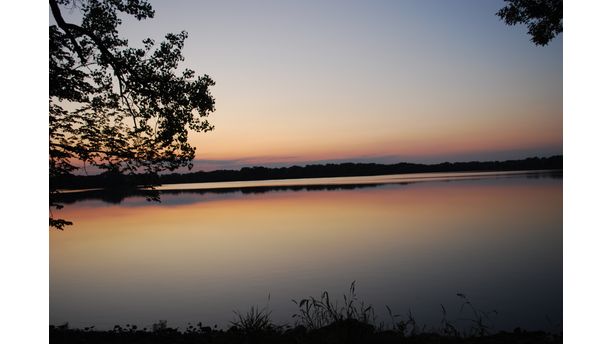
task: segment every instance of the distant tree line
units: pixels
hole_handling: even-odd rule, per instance
[[[182,174],[177,173],[157,175],[153,174],[144,174],[126,175],[109,171],[98,175],[84,176],[65,175],[57,177],[52,182],[60,189],[84,189],[93,188],[116,189],[127,189],[134,188],[144,185],[153,185],[185,183],[217,182],[263,180],[310,178],[364,176],[417,173],[438,172],[498,171],[562,169],[563,163],[562,156],[552,156],[545,158],[534,157],[520,160],[495,161],[477,162],[479,161],[430,164],[401,163],[391,164],[362,163],[318,164],[302,166],[281,167],[273,168],[259,166],[253,167],[245,167],[239,170],[219,170],[207,172],[202,171]]]

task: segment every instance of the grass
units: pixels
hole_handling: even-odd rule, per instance
[[[309,330],[318,329],[338,322],[354,320],[365,324],[374,325],[375,317],[374,311],[372,305],[366,305],[364,301],[359,300],[355,292],[355,280],[351,284],[348,294],[343,295],[343,303],[340,304],[336,301],[331,301],[328,292],[324,291],[319,298],[311,297],[304,299],[300,301],[292,300],[298,307],[299,311],[292,316],[297,322],[297,326],[303,326]]]
[[[270,295],[266,307],[252,306],[245,312],[234,311],[235,317],[227,330],[205,326],[200,323],[196,325],[189,324],[184,331],[170,327],[162,320],[148,328],[139,329],[136,325],[115,326],[111,331],[98,331],[91,327],[80,329],[70,329],[68,324],[61,326],[50,326],[50,343],[308,343],[484,343],[562,343],[562,335],[542,332],[528,332],[518,329],[513,332],[495,332],[492,320],[498,312],[479,310],[465,294],[456,294],[462,301],[458,318],[450,320],[445,306],[441,305],[442,320],[435,326],[419,325],[410,310],[405,316],[394,314],[389,306],[386,307],[388,321],[379,321],[372,306],[357,297],[354,281],[347,292],[340,301],[330,299],[329,293],[325,291],[318,297],[309,297],[298,301],[292,300],[297,307],[297,311],[293,316],[294,326],[273,324],[269,306]]]
[[[268,295],[268,302],[265,307],[260,309],[259,306],[251,306],[247,312],[243,313],[234,310],[235,319],[229,323],[231,324],[230,331],[237,331],[246,335],[261,333],[269,333],[281,331],[286,325],[274,325],[271,319],[271,312],[269,308],[270,295]]]

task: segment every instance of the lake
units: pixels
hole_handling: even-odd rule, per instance
[[[476,309],[489,312],[489,320],[496,329],[512,329],[518,326],[528,329],[559,330],[562,322],[562,238],[562,177],[560,172],[517,172],[509,173],[444,173],[271,181],[162,185],[159,204],[139,195],[107,199],[85,192],[76,194],[56,216],[75,222],[63,231],[50,230],[50,324],[69,323],[71,327],[95,326],[106,330],[117,324],[135,324],[144,328],[164,318],[172,326],[184,328],[190,322],[227,327],[237,311],[245,312],[252,305],[270,308],[275,322],[291,324],[298,307],[292,301],[327,292],[339,301],[355,280],[357,297],[374,306],[379,321],[390,322],[386,304],[399,316],[411,312],[418,323],[439,326],[445,307],[449,320],[471,318],[457,293],[465,293]]]

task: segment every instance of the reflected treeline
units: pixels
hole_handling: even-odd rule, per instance
[[[558,170],[556,171],[551,171],[543,173],[530,173],[524,174],[525,177],[529,179],[540,179],[545,178],[562,179],[563,177],[563,172],[562,170]]]
[[[236,187],[228,188],[202,189],[166,190],[136,189],[123,190],[117,189],[104,189],[75,192],[68,192],[57,195],[59,202],[66,204],[72,204],[80,201],[93,200],[99,200],[113,204],[119,204],[129,197],[142,197],[152,201],[159,201],[162,195],[211,195],[241,193],[242,194],[261,194],[274,191],[318,191],[351,190],[356,189],[371,188],[385,185],[385,183],[371,183],[367,184],[339,184],[317,185],[303,185],[269,186]],[[404,182],[394,184],[409,184]]]
[[[271,192],[330,191],[351,190],[381,187],[387,185],[408,185],[426,181],[455,182],[470,180],[478,180],[496,178],[526,178],[530,179],[551,178],[560,179],[563,175],[562,170],[549,171],[514,174],[486,175],[470,175],[465,177],[455,176],[451,178],[446,177],[423,179],[412,181],[399,180],[395,182],[390,181],[353,184],[329,184],[307,185],[282,185],[248,186],[217,188],[185,189],[163,190],[130,188],[120,189],[101,189],[61,193],[56,195],[57,201],[63,204],[72,204],[78,202],[90,200],[97,200],[112,204],[119,204],[129,197],[140,197],[152,201],[160,201],[163,195],[198,195],[203,196],[208,195],[241,194],[247,195],[252,194],[261,194]]]

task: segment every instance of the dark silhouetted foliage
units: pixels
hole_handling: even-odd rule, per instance
[[[188,33],[168,34],[157,46],[152,39],[145,39],[139,47],[129,46],[127,40],[120,37],[118,31],[121,22],[120,15],[130,15],[139,20],[154,17],[154,11],[146,0],[50,0],[49,4],[55,23],[49,26],[49,150],[50,208],[62,207],[55,199],[57,188],[55,181],[77,171],[77,162],[99,168],[118,179],[120,175],[143,173],[155,175],[161,171],[171,171],[181,167],[190,167],[196,149],[188,143],[188,131],[205,132],[214,129],[205,118],[214,110],[214,100],[209,91],[214,82],[208,75],[196,76],[193,70],[178,71],[179,62],[183,61],[182,49]],[[68,23],[62,13],[67,11],[77,13],[81,20],[80,24]],[[68,221],[54,219],[51,213],[50,226],[61,229]]]
[[[303,327],[292,327],[285,330],[280,330],[248,334],[234,329],[224,330],[212,329],[208,327],[196,328],[185,331],[179,331],[175,329],[169,329],[165,331],[153,331],[120,327],[113,330],[105,331],[90,329],[74,329],[58,326],[50,326],[49,343],[56,344],[86,343],[90,344],[113,343],[138,344],[215,343],[223,344],[264,343],[276,344],[281,343],[344,344],[348,343],[363,344],[367,343],[378,344],[402,343],[411,344],[514,344],[518,343],[531,344],[563,344],[563,336],[538,331],[532,332],[519,330],[512,332],[501,332],[491,335],[476,337],[458,337],[434,333],[425,333],[414,335],[404,336],[393,331],[379,331],[370,325],[354,320],[343,320],[322,328],[310,331],[306,331]]]
[[[546,45],[557,35],[563,31],[563,0],[505,0],[508,4],[496,13],[507,25],[526,24],[533,43],[537,45]]]

